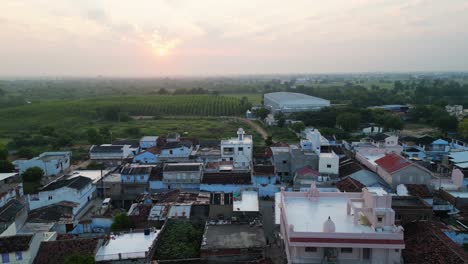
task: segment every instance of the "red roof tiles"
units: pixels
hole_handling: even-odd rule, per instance
[[[464,250],[441,231],[439,227],[432,223],[420,222],[414,222],[404,226],[405,230],[404,237],[406,249],[403,252],[404,263],[468,263],[468,257]]]
[[[410,166],[412,163],[408,161],[404,158],[401,156],[394,153],[391,153],[381,158],[376,160],[375,163],[377,164],[383,169],[389,173],[393,173],[403,168]]]

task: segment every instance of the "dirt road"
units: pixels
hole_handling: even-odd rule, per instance
[[[251,120],[244,118],[239,118],[239,120],[245,123],[251,127],[261,135],[263,139],[267,139],[268,135],[269,136],[267,132],[260,126],[256,123]]]

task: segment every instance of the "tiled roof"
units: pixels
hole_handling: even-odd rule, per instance
[[[312,168],[311,166],[307,165],[297,170],[296,173],[297,175],[302,176],[308,174],[312,174],[314,176],[320,176],[320,173]]]
[[[43,264],[60,263],[64,263],[64,260],[68,257],[75,254],[89,256],[94,256],[97,250],[100,240],[97,238],[77,238],[79,239],[62,240],[43,242],[41,244],[37,255],[34,260],[34,264]]]
[[[196,172],[201,170],[201,164],[188,164],[178,163],[180,164],[174,163],[167,163],[164,167],[163,171],[166,172],[170,172],[168,171],[175,172],[186,172],[190,171],[192,172]]]
[[[253,174],[256,176],[274,176],[275,174],[275,169],[274,165],[255,165],[253,169]]]
[[[86,186],[92,183],[92,181],[90,178],[82,176],[72,178],[63,180],[59,180],[51,183],[44,187],[41,191],[49,191],[58,189],[64,187],[72,188],[73,189],[80,190]]]
[[[342,178],[352,174],[363,169],[362,165],[354,161],[350,160],[349,160],[341,163],[340,162],[339,170],[339,174],[340,178]]]
[[[163,176],[162,172],[162,168],[158,166],[154,167],[153,167],[151,171],[149,179],[152,180],[162,180]]]
[[[10,222],[15,220],[16,214],[24,208],[24,204],[19,201],[15,199],[13,199],[5,204],[4,206],[0,208],[0,222]]]
[[[432,198],[433,196],[430,191],[428,187],[424,184],[405,184],[409,194],[420,198]]]
[[[464,250],[447,236],[435,225],[429,222],[413,222],[406,225],[404,234],[405,246],[406,247],[403,251],[404,262],[409,264],[416,263],[468,263],[468,257]]]
[[[33,210],[29,212],[28,221],[31,222],[62,222],[60,221],[68,222],[73,220],[73,208],[77,206],[77,204],[72,202],[60,202],[55,204],[43,207]]]
[[[151,172],[152,168],[147,166],[143,166],[145,167],[126,167],[122,169],[121,174],[124,175],[141,175],[141,174],[145,175],[149,175]]]
[[[346,178],[337,182],[336,185],[336,186],[340,191],[345,192],[361,192],[362,190],[365,186],[358,181],[355,180],[349,177],[347,178]]]
[[[0,253],[6,253],[26,251],[29,249],[31,240],[32,240],[33,236],[34,235],[16,235],[14,236],[8,236],[0,237]]]
[[[394,153],[391,153],[379,159],[375,160],[375,163],[383,169],[389,173],[393,173],[403,168],[410,166],[412,163],[408,161],[404,158],[401,156]]]
[[[249,172],[235,173],[237,172],[216,172],[212,173],[204,173],[202,181],[202,183],[207,184],[251,184],[251,173]]]
[[[96,145],[92,147],[90,151],[92,153],[114,153],[119,152],[119,153],[123,151],[123,145]]]

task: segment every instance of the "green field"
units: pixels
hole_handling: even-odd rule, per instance
[[[262,94],[260,93],[227,93],[221,95],[228,97],[232,97],[240,99],[243,97],[246,97],[250,103],[251,102],[254,105],[261,105],[262,103]]]
[[[33,131],[43,126],[51,126],[60,128],[73,129],[81,129],[99,121],[104,122],[109,120],[106,115],[120,112],[128,115],[145,116],[164,116],[168,115],[195,116],[203,117],[212,116],[240,116],[245,112],[246,106],[242,106],[239,98],[221,96],[199,95],[163,95],[159,96],[116,97],[70,100],[52,101],[2,109],[0,111],[0,136],[4,141],[22,131]]]

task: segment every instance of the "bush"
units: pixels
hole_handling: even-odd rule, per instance
[[[111,231],[117,231],[126,230],[134,227],[134,225],[130,217],[125,213],[119,213],[114,217],[113,222],[111,226]]]
[[[203,227],[197,227],[188,222],[182,222],[179,221],[175,222],[168,222],[166,228],[161,236],[160,241],[161,241],[160,245],[157,249],[156,255],[157,259],[177,259],[192,258],[199,257],[199,251],[201,243],[203,232]]]
[[[6,173],[13,172],[15,169],[14,165],[10,162],[7,160],[0,160],[0,173]]]
[[[41,168],[37,167],[30,167],[32,168],[28,168],[22,175],[24,181],[27,182],[40,182],[43,176],[44,176],[44,172]]]

